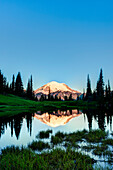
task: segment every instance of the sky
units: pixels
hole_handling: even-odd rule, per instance
[[[94,89],[99,76],[100,68],[104,69],[103,70],[104,78],[105,85],[109,79],[113,90],[113,0],[69,0],[4,0],[0,0],[0,68],[2,72],[7,78],[8,81],[11,82],[13,73],[16,76],[19,71],[21,72],[23,83],[24,81],[24,88],[26,88],[27,82],[32,73],[33,78],[33,82],[34,90],[45,84],[51,81],[55,81],[65,83],[71,87],[71,88],[83,91],[83,88],[86,88],[87,82],[87,75],[89,74],[91,81],[92,89]]]

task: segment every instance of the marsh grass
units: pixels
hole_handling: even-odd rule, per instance
[[[52,134],[51,138],[51,142],[54,146],[55,145],[59,144],[63,142],[63,139],[58,137],[59,136],[53,136]]]
[[[107,139],[105,139],[101,142],[106,145],[110,145],[113,146],[113,139],[109,138]]]
[[[40,131],[38,135],[37,134],[36,138],[44,139],[45,138],[49,138],[50,133],[52,133],[52,130],[48,130],[46,131]]]
[[[85,140],[86,138],[87,142],[95,143],[99,143],[100,142],[108,136],[108,132],[103,131],[99,129],[100,130],[94,130],[88,131],[90,132],[85,135]]]
[[[53,136],[52,134],[51,138],[51,142],[53,146],[48,143],[38,140],[40,141],[33,141],[30,145],[29,143],[28,148],[21,147],[23,148],[21,148],[12,146],[2,150],[0,157],[0,169],[9,169],[13,170],[18,169],[51,169],[49,170],[56,169],[82,169],[86,170],[93,169],[93,163],[95,163],[95,160],[90,158],[90,156],[83,154],[83,150],[88,151],[86,152],[92,151],[92,154],[100,157],[101,156],[106,157],[109,164],[113,163],[113,154],[111,150],[110,151],[108,145],[111,144],[111,140],[107,138],[107,132],[105,132],[98,130],[90,131],[82,130],[84,131],[79,131],[72,133],[67,134],[67,133],[58,132]],[[81,146],[79,145],[80,141],[84,140],[86,138],[87,146]],[[61,144],[58,146],[63,146],[66,148],[63,150],[58,148],[54,149],[54,145],[58,145],[56,144]],[[42,139],[45,138],[46,134],[51,133],[51,132],[52,131],[48,130],[47,131],[43,132]],[[90,142],[93,140],[91,140],[91,136],[95,137],[96,138],[92,145]],[[34,151],[37,150],[41,153],[37,155]],[[46,148],[51,149],[44,152],[43,149],[48,149]],[[78,152],[76,150],[80,148],[82,150]],[[89,144],[87,141],[90,141]],[[100,135],[98,136],[95,135]]]
[[[90,151],[96,148],[95,147],[94,145],[88,145],[86,146],[82,146],[81,149],[86,151]]]
[[[108,148],[108,146],[106,145],[100,144],[102,145],[98,145],[94,147],[96,148],[93,150],[93,153],[94,155],[103,156],[101,155],[105,156],[105,152]]]
[[[88,132],[85,130],[81,131],[79,131],[71,133],[66,135],[65,141],[67,141],[71,143],[80,142],[82,142],[84,140],[85,136]]]
[[[33,150],[35,150],[42,151],[44,149],[50,148],[50,147],[49,143],[46,143],[42,141],[33,141],[32,143],[27,146]]]
[[[72,143],[66,142],[65,141],[64,146],[67,147],[73,148],[71,147],[78,149],[81,147],[76,143],[74,142]]]
[[[52,151],[48,152],[43,152],[43,153],[38,155],[31,151],[31,150],[23,148],[19,149],[18,147],[10,147],[12,148],[7,148],[3,150],[0,156],[0,169],[2,170],[7,169],[11,170],[28,169],[28,170],[35,169],[51,169],[49,170],[58,169],[80,169],[85,169],[90,170],[88,169],[93,169],[92,164],[93,166],[94,160],[92,159],[87,155],[85,155],[81,153],[73,151],[72,150],[68,148],[66,151],[61,149],[53,149]]]
[[[48,167],[48,165],[43,158],[30,151],[31,150],[23,148],[19,149],[18,147],[11,146],[13,147],[7,147],[6,149],[2,150],[2,152],[0,156],[0,169],[3,170],[20,170],[20,169],[24,170],[29,169],[27,170],[34,169],[47,169]]]

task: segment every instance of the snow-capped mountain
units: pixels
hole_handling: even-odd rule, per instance
[[[44,85],[36,90],[35,89],[35,93],[39,100],[39,98],[40,98],[42,94],[47,95],[49,94],[49,89],[52,96],[53,94],[53,96],[57,95],[57,97],[61,97],[62,100],[64,100],[64,96],[65,96],[69,97],[70,95],[71,94],[72,94],[72,98],[74,99],[78,98],[76,97],[81,95],[81,94],[80,92],[72,89],[64,83],[59,83],[55,81],[51,81],[53,82],[50,82],[45,85]]]

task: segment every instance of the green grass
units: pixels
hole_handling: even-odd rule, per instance
[[[92,130],[87,134],[85,136],[86,141],[87,139],[87,142],[97,143],[100,142],[108,136],[108,133],[99,129],[97,130]]]
[[[57,169],[61,170],[66,169],[64,170],[73,169],[81,169],[86,170],[93,169],[92,164],[93,166],[94,160],[92,159],[87,155],[85,155],[79,152],[72,151],[71,149],[67,149],[66,151],[59,149],[55,149],[49,152],[45,152],[39,155],[35,154],[35,153],[28,149],[23,148],[19,149],[18,147],[12,147],[2,150],[0,157],[0,169],[3,170],[17,170],[21,169],[24,170],[28,169],[29,170],[33,169],[50,170]]]
[[[113,146],[113,139],[109,138],[102,141],[102,143],[106,145],[110,145]]]
[[[51,142],[54,146],[55,145],[59,144],[63,142],[63,139],[58,137],[59,136],[53,136],[52,134],[51,138]]]
[[[48,130],[46,131],[40,131],[38,135],[37,134],[36,138],[44,139],[45,138],[49,138],[50,133],[52,133],[52,130]]]
[[[50,148],[50,145],[49,144],[42,141],[33,141],[32,143],[27,146],[33,150],[35,150],[42,151],[44,149]]]
[[[108,149],[108,146],[106,145],[101,145],[103,144],[95,146],[95,150],[94,148],[93,153],[95,155],[102,156],[103,154],[106,155],[104,154],[107,149]]]
[[[38,102],[25,99],[22,98],[17,96],[11,95],[1,95],[0,93],[0,117],[8,117],[16,115],[21,113],[30,112],[34,112],[38,110],[43,111],[51,111],[59,109],[62,110],[70,109],[74,109],[78,108],[80,109],[84,108],[84,109],[89,107],[92,108],[96,106],[96,102],[91,102],[89,103],[85,101],[84,102],[82,101],[48,101]]]

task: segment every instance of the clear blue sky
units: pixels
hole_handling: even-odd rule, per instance
[[[34,89],[53,80],[55,80],[59,82],[63,82],[75,89],[82,91],[86,84],[87,75],[89,72],[92,84],[92,88],[95,88],[101,66],[103,69],[105,83],[109,77],[113,89],[113,0],[69,0],[0,0],[0,68],[9,81],[11,81],[13,72],[16,76],[19,70],[21,72],[25,87],[29,76],[32,74],[34,82]]]

